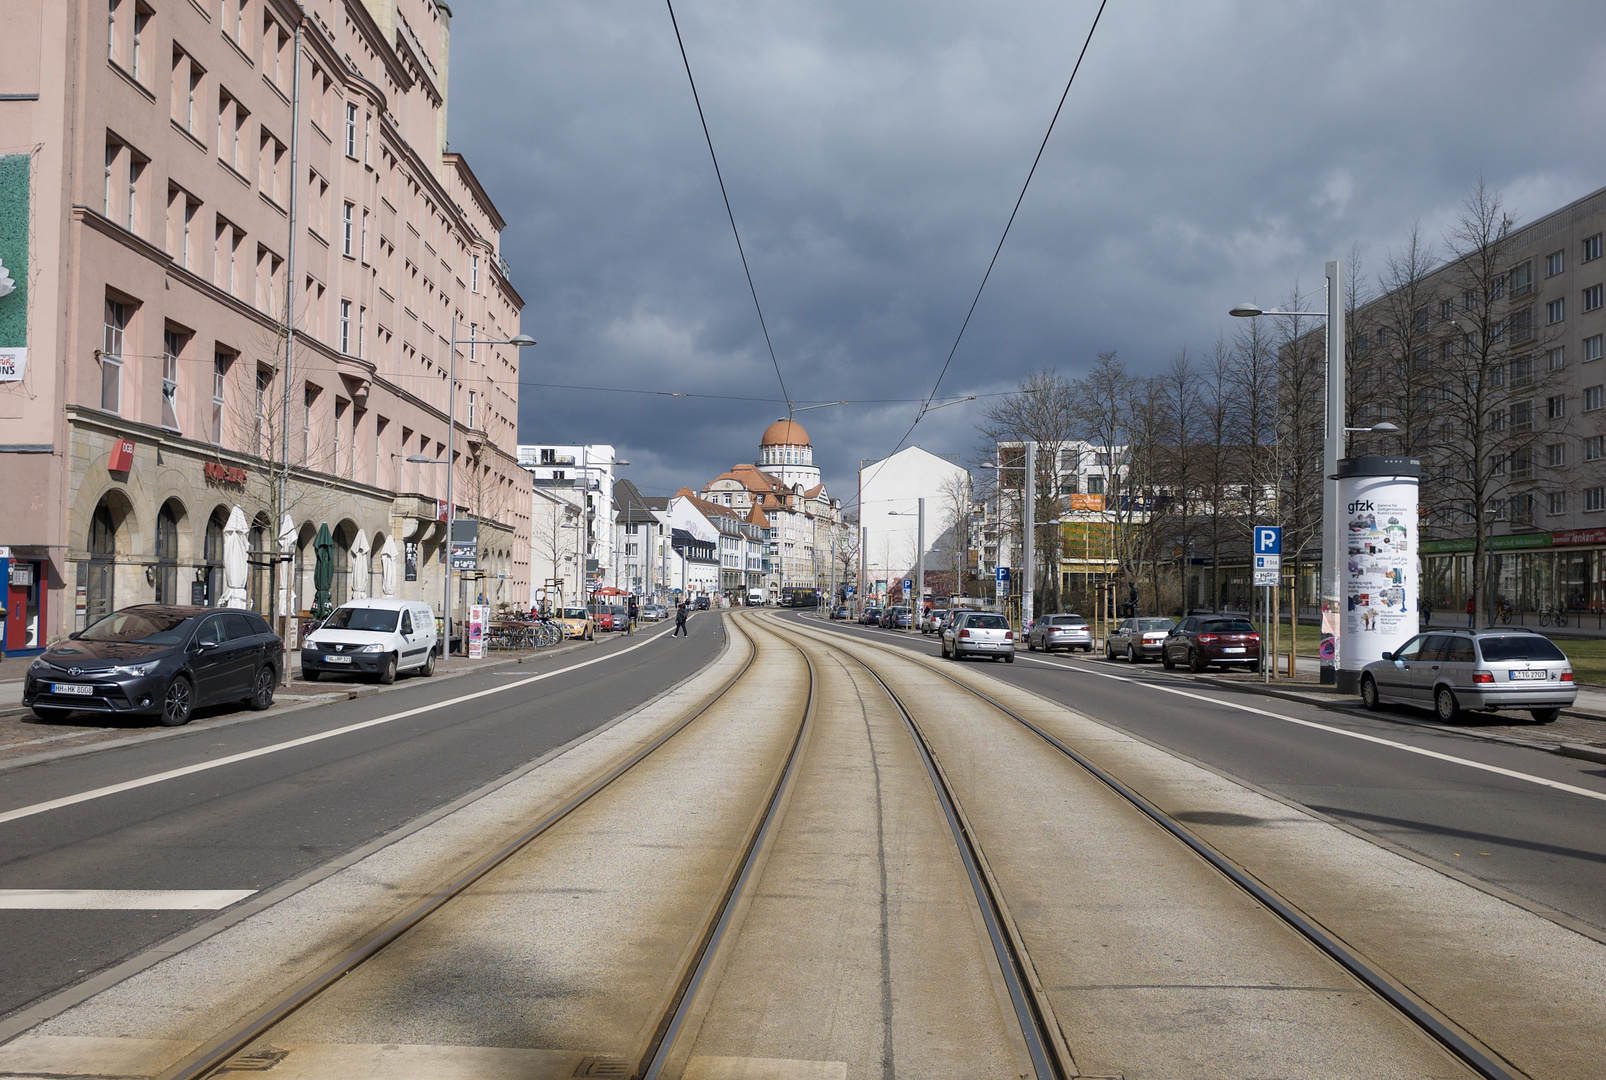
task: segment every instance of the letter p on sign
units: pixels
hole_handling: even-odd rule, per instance
[[[1259,555],[1281,555],[1281,528],[1277,526],[1256,526],[1254,530],[1254,554]]]

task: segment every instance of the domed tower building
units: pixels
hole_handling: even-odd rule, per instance
[[[760,586],[773,601],[784,588],[824,588],[844,576],[840,566],[833,578],[831,557],[843,549],[840,503],[826,492],[819,469],[814,463],[810,437],[801,424],[783,417],[770,425],[761,436],[758,462],[737,465],[705,486],[700,496],[718,509],[749,523],[764,523],[768,533],[768,552]]]
[[[756,463],[761,470],[777,478],[789,489],[800,485],[806,491],[821,483],[821,472],[813,463],[812,447],[809,436],[802,425],[792,419],[778,419],[764,431],[760,444],[760,460]]]

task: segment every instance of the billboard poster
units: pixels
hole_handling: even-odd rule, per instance
[[[418,580],[418,564],[419,546],[417,541],[404,541],[404,580],[410,582]]]
[[[468,654],[470,659],[482,659],[484,655],[485,633],[488,611],[486,606],[477,604],[469,606],[468,633]]]
[[[1345,672],[1356,672],[1388,651],[1397,649],[1419,630],[1418,479],[1414,476],[1378,475],[1345,475],[1341,465],[1338,486],[1338,501],[1346,544],[1340,558],[1344,571],[1338,667]]]

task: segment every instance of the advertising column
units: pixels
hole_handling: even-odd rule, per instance
[[[1420,462],[1417,458],[1366,456],[1339,460],[1337,505],[1346,545],[1341,555],[1342,611],[1339,618],[1337,689],[1342,693],[1358,693],[1361,668],[1402,645],[1419,630],[1419,567],[1418,520]]]

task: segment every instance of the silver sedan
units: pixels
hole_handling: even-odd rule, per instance
[[[1526,709],[1539,724],[1552,722],[1578,697],[1573,672],[1565,653],[1547,638],[1537,633],[1503,630],[1450,630],[1420,634],[1363,668],[1360,687],[1363,704],[1374,711],[1387,702],[1432,709],[1441,722],[1456,721],[1464,710]]]
[[[1157,617],[1123,619],[1105,639],[1105,658],[1111,660],[1123,656],[1131,663],[1141,659],[1160,658],[1165,639],[1176,624],[1174,619]]]
[[[1093,647],[1091,631],[1084,618],[1075,614],[1051,614],[1037,618],[1025,636],[1028,651],[1040,650],[1051,652],[1056,649],[1091,651]]]

